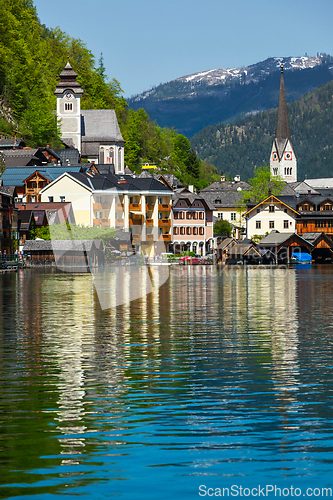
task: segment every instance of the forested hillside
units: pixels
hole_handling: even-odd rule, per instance
[[[192,138],[191,143],[200,158],[213,164],[219,171],[233,176],[237,174],[241,175],[242,180],[246,180],[253,175],[255,167],[269,164],[270,153],[275,132],[276,118],[276,110],[271,110],[238,121],[233,124],[222,124],[206,127]],[[333,82],[329,82],[298,100],[288,105],[291,134],[298,162],[298,179],[321,177],[329,177],[333,175],[333,149],[332,145],[333,133]]]
[[[191,149],[189,141],[172,130],[160,128],[154,124],[143,110],[134,111],[129,109],[123,96],[120,83],[115,79],[108,80],[104,67],[102,55],[96,65],[95,57],[81,40],[72,38],[58,28],[54,29],[41,25],[32,0],[0,0],[0,133],[10,137],[15,135],[23,138],[30,147],[49,144],[53,147],[60,145],[59,128],[55,117],[56,99],[53,92],[69,55],[71,65],[78,74],[78,80],[84,91],[81,103],[82,109],[115,109],[125,142],[125,163],[136,172],[140,171],[141,165],[147,162],[157,164],[163,170],[176,173],[184,182],[189,182],[201,187],[211,181],[214,177],[215,169],[202,165]]]

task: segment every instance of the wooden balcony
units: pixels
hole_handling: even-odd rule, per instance
[[[161,211],[170,211],[171,209],[171,205],[167,204],[158,204],[158,210]]]
[[[42,188],[42,186],[39,188],[26,188],[26,194],[30,194],[35,195],[33,194],[37,195]]]
[[[124,210],[124,203],[116,203],[115,206],[116,210]]]
[[[124,224],[124,219],[118,218],[116,218],[115,221],[115,225],[118,226],[123,226]]]
[[[154,207],[154,204],[150,203],[147,203],[146,206],[146,210],[149,211],[153,211]]]
[[[146,237],[146,241],[154,241],[154,235],[152,234],[147,234]]]
[[[141,235],[139,234],[132,234],[132,237],[134,241],[141,241]]]
[[[93,219],[93,225],[96,226],[103,226],[110,227],[110,219],[102,218],[98,219]]]
[[[93,210],[110,210],[111,207],[110,203],[93,203]]]
[[[164,235],[159,235],[158,239],[160,240],[158,241],[171,241],[171,235],[169,234],[162,234]]]
[[[142,221],[141,218],[139,219],[129,219],[129,224],[130,226],[137,225],[142,225]]]
[[[129,210],[132,211],[141,211],[141,203],[130,203],[129,206]]]
[[[149,218],[146,218],[146,225],[151,226],[153,226],[153,219]]]
[[[161,227],[170,227],[171,225],[171,219],[158,219],[158,226]]]

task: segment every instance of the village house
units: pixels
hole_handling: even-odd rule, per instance
[[[112,227],[131,232],[133,240],[141,250],[151,256],[162,251],[155,248],[157,242],[164,242],[163,251],[167,251],[172,240],[172,191],[167,186],[153,178],[143,178],[127,175],[108,175],[81,173],[66,173],[61,176],[45,187],[40,192],[42,201],[46,201],[51,197],[56,201],[71,201],[76,223],[89,226]]]
[[[6,168],[1,177],[4,186],[16,186],[16,201],[20,203],[24,202],[31,203],[37,203],[41,201],[39,193],[41,189],[67,171],[78,172],[83,171],[82,165],[72,166],[67,167],[57,166],[35,167],[37,166],[19,167],[14,167]]]
[[[213,247],[213,216],[214,206],[208,201],[201,196],[194,193],[185,188],[183,188],[174,192],[172,196],[173,224],[173,245],[169,248],[175,253],[179,253],[185,250],[192,251],[201,255],[205,255],[210,252]]]
[[[1,183],[0,188],[0,248],[2,256],[4,253],[9,254],[13,251],[13,241],[17,239],[17,210],[14,204],[15,190],[15,186],[3,186]]]
[[[232,233],[235,238],[240,239],[245,236],[246,230],[246,224],[243,216],[246,209],[246,207],[242,207],[241,200],[241,191],[249,189],[250,185],[246,181],[241,181],[239,176],[236,176],[234,181],[226,181],[223,175],[220,182],[215,182],[200,191],[199,194],[208,202],[214,206],[214,213],[213,211],[214,220],[218,220],[222,219],[227,221],[232,225],[233,229]]]
[[[267,234],[276,229],[279,233],[285,233],[296,232],[296,218],[299,214],[296,210],[292,208],[278,198],[270,194],[265,200],[249,209],[244,215],[246,220],[247,234],[248,238],[252,239],[256,236],[262,236]]]

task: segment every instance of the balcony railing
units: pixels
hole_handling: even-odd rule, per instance
[[[96,226],[110,226],[110,219],[102,218],[98,219],[93,219],[93,225]]]
[[[167,227],[171,226],[171,219],[158,219],[158,226],[161,227]]]
[[[130,203],[129,206],[129,210],[132,211],[141,211],[141,203]]]
[[[151,218],[146,218],[146,225],[152,226],[153,224],[153,219]]]
[[[146,237],[146,241],[154,241],[154,235],[152,234],[147,234]]]
[[[115,221],[115,225],[118,226],[123,226],[124,224],[124,219],[118,218],[116,218]]]
[[[124,210],[124,203],[116,203],[115,206],[116,210]]]
[[[162,234],[164,235],[159,235],[159,241],[171,241],[171,235],[169,234]]]
[[[110,207],[111,209],[110,203],[93,203],[93,210],[110,210]]]
[[[135,225],[142,225],[142,220],[140,219],[129,219],[129,224],[130,226]]]
[[[153,211],[154,207],[154,204],[150,203],[147,203],[146,206],[146,210],[149,211]]]
[[[158,210],[163,211],[170,211],[171,209],[171,205],[169,204],[159,204],[158,206]]]
[[[139,234],[132,234],[133,240],[136,241],[141,241],[141,235]]]

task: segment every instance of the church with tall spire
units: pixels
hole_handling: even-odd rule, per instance
[[[270,169],[272,176],[279,176],[286,182],[297,182],[297,158],[293,146],[290,131],[287,106],[283,70],[283,64],[281,64],[281,73],[279,97],[277,117],[275,136],[271,152],[270,161]]]

